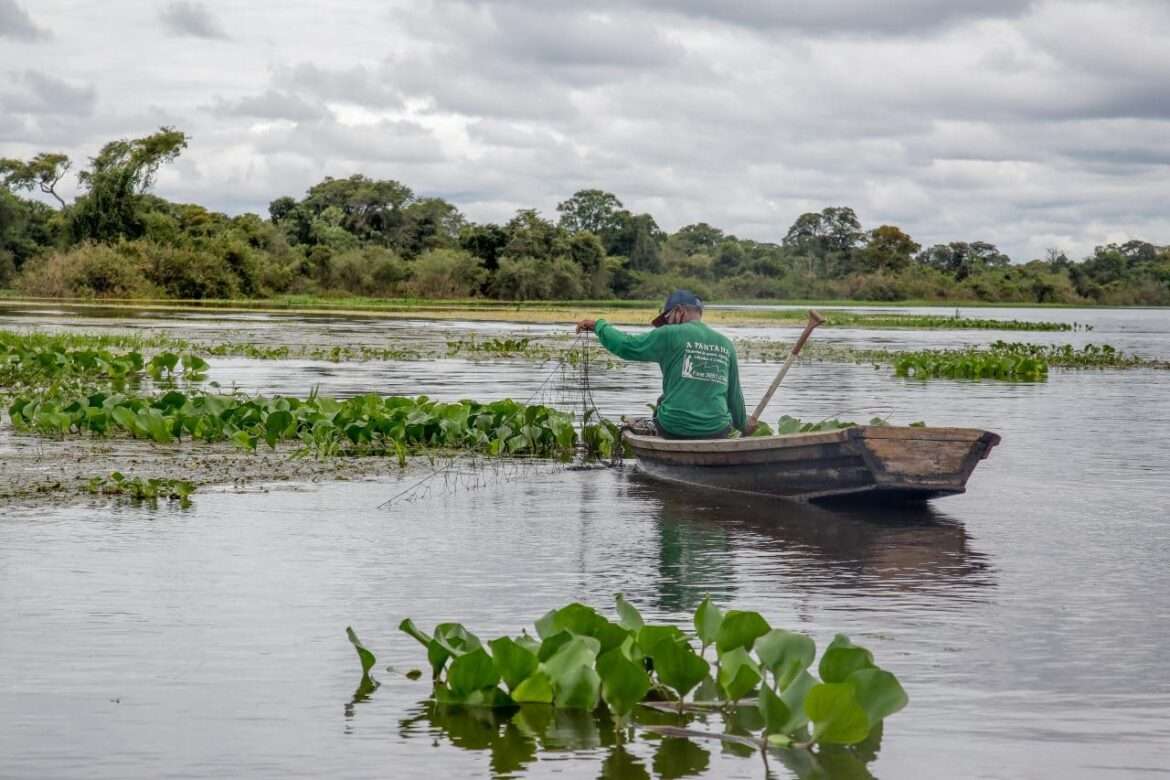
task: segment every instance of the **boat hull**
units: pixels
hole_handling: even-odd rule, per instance
[[[654,479],[715,489],[781,497],[803,501],[855,499],[894,501],[921,501],[964,492],[973,469],[1000,440],[997,434],[975,429],[875,426],[859,426],[825,432],[720,440],[674,440],[628,434],[624,438],[638,458],[638,470]]]

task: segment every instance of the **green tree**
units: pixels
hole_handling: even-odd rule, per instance
[[[682,227],[669,238],[669,243],[687,255],[702,254],[713,254],[726,238],[723,231],[704,222],[700,222]]]
[[[459,239],[459,246],[482,260],[489,271],[494,271],[498,268],[499,258],[503,253],[509,241],[509,233],[502,227],[495,224],[476,225],[472,224],[463,226],[460,232]]]
[[[570,198],[558,204],[557,210],[560,215],[559,226],[571,233],[586,231],[599,236],[609,234],[618,228],[617,214],[623,209],[623,204],[614,194],[597,189],[585,189],[577,192]]]
[[[57,193],[55,188],[71,167],[71,161],[66,155],[58,153],[42,153],[27,162],[9,158],[0,159],[0,183],[12,190],[31,190],[35,187],[56,199],[63,209],[66,205],[64,199]]]
[[[962,281],[978,271],[989,268],[1001,268],[1010,264],[1010,259],[1002,253],[992,244],[980,241],[970,242],[951,242],[947,244],[936,244],[925,250],[916,257],[917,262],[951,275],[957,280]]]
[[[134,238],[142,235],[144,229],[139,213],[139,206],[143,195],[153,184],[159,168],[164,164],[174,161],[188,144],[187,136],[183,132],[164,126],[157,133],[137,139],[123,139],[106,144],[90,162],[90,169],[80,172],[79,181],[87,193],[78,199],[71,212],[71,228],[74,239],[108,241],[120,238]]]
[[[912,240],[910,236],[897,227],[890,225],[882,225],[868,233],[868,241],[859,254],[859,269],[868,272],[899,272],[909,267],[915,254],[921,249],[920,245]]]
[[[406,207],[416,199],[410,188],[394,180],[373,180],[358,173],[344,179],[327,178],[309,189],[299,206],[308,216],[310,222],[329,209],[336,209],[342,214],[337,226],[356,237],[359,241],[377,243],[401,250],[407,238],[403,233]],[[280,208],[286,208],[287,204],[281,203]]]
[[[865,235],[853,210],[848,207],[828,207],[817,213],[810,212],[800,215],[790,228],[783,241],[783,245],[805,257],[810,272],[832,277],[846,275],[854,270],[853,264],[855,249],[863,242]]]
[[[32,258],[56,245],[60,234],[61,224],[61,215],[46,204],[19,198],[6,190],[0,189],[0,286],[7,284],[13,275],[18,271]]]
[[[440,198],[423,198],[408,204],[403,210],[402,224],[396,242],[398,250],[406,257],[415,257],[429,250],[441,248],[452,248],[457,245],[460,233],[465,221],[463,216],[454,205]]]
[[[504,228],[509,238],[502,255],[511,258],[524,257],[547,260],[568,254],[569,238],[567,231],[542,218],[535,209],[519,210]]]

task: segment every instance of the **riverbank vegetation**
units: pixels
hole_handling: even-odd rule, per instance
[[[1016,264],[986,240],[959,240],[923,247],[895,225],[862,226],[852,209],[841,205],[803,214],[771,241],[744,240],[702,221],[667,233],[650,214],[629,211],[614,193],[582,189],[558,205],[555,219],[525,208],[504,224],[475,224],[444,198],[418,195],[402,182],[355,176],[323,179],[300,198],[284,195],[270,202],[267,215],[226,215],[198,205],[170,202],[149,192],[161,167],[174,161],[189,144],[185,133],[164,127],[150,136],[107,143],[80,173],[81,196],[69,204],[56,191],[72,163],[64,154],[41,154],[29,160],[0,159],[0,287],[13,287],[25,295],[71,298],[260,299],[283,295],[498,299],[512,301],[563,299],[657,299],[673,288],[686,286],[708,300],[823,298],[872,301],[903,300],[1170,305],[1170,248],[1138,240],[1100,246],[1089,256],[1075,261],[1054,249],[1046,257]],[[55,206],[25,196],[33,190],[54,199]]]
[[[294,313],[303,316],[322,314],[369,318],[507,322],[535,324],[571,324],[587,315],[620,325],[647,326],[659,312],[660,302],[624,300],[545,302],[507,302],[479,299],[428,301],[413,299],[325,298],[318,296],[281,296],[276,298],[251,300],[240,299],[222,300],[107,299],[97,300],[9,297],[0,304],[13,310],[39,306],[48,301],[78,311],[176,312],[214,310],[228,312],[263,311]],[[1091,325],[1083,323],[962,316],[957,309],[953,314],[935,314],[833,309],[821,311],[826,318],[822,327],[839,328],[960,330],[1051,331],[1093,330]],[[714,325],[756,325],[801,327],[808,321],[805,310],[793,308],[765,308],[727,305],[706,308],[703,320]]]
[[[616,622],[577,602],[549,612],[535,622],[535,635],[504,636],[485,642],[459,623],[441,623],[428,635],[407,618],[398,627],[424,647],[431,670],[434,700],[438,705],[490,710],[518,710],[529,707],[608,712],[619,732],[636,723],[630,716],[641,706],[681,716],[688,712],[718,712],[749,708],[759,713],[759,735],[724,735],[660,725],[640,727],[663,735],[723,739],[755,747],[806,748],[823,745],[854,745],[863,741],[889,717],[905,707],[909,699],[895,676],[875,665],[872,653],[839,634],[824,650],[813,674],[816,646],[812,637],[773,627],[757,612],[731,610],[724,612],[706,598],[693,616],[693,633],[671,625],[649,625],[636,608],[618,594]],[[377,663],[375,654],[362,643],[351,627],[345,633],[357,652],[363,676],[358,691],[369,695],[378,685],[370,675]]]

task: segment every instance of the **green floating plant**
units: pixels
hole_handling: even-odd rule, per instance
[[[969,349],[960,351],[930,350],[901,354],[894,360],[895,376],[919,379],[937,378],[1039,382],[1048,380],[1048,363],[1043,356],[1023,352]]]
[[[806,635],[773,627],[757,612],[720,609],[707,598],[694,614],[693,634],[675,626],[647,624],[635,607],[618,594],[616,622],[583,604],[573,603],[545,614],[535,622],[535,635],[506,636],[483,642],[459,623],[441,623],[428,635],[407,618],[398,627],[425,647],[437,704],[496,709],[541,704],[563,709],[607,711],[619,726],[629,723],[631,714],[639,705],[672,712],[756,709],[763,724],[761,735],[746,739],[756,746],[854,745],[866,739],[885,719],[905,707],[909,699],[895,676],[875,664],[872,653],[840,634],[824,649],[814,674],[815,641]],[[361,660],[364,685],[368,686],[374,655],[347,629]],[[644,727],[668,736],[723,736],[661,726]]]
[[[185,508],[191,505],[190,497],[195,491],[195,485],[188,481],[165,478],[144,478],[137,476],[129,476],[116,471],[110,474],[108,478],[94,477],[87,482],[87,491],[94,494],[124,496],[137,501],[156,502],[160,499],[178,501],[181,507]]]

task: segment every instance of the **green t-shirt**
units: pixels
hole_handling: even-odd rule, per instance
[[[659,363],[663,378],[663,392],[655,416],[662,428],[672,435],[686,437],[714,436],[732,426],[742,431],[747,423],[735,349],[731,341],[699,321],[663,326],[640,335],[627,334],[602,319],[596,322],[595,332],[601,344],[608,350],[622,359]]]

